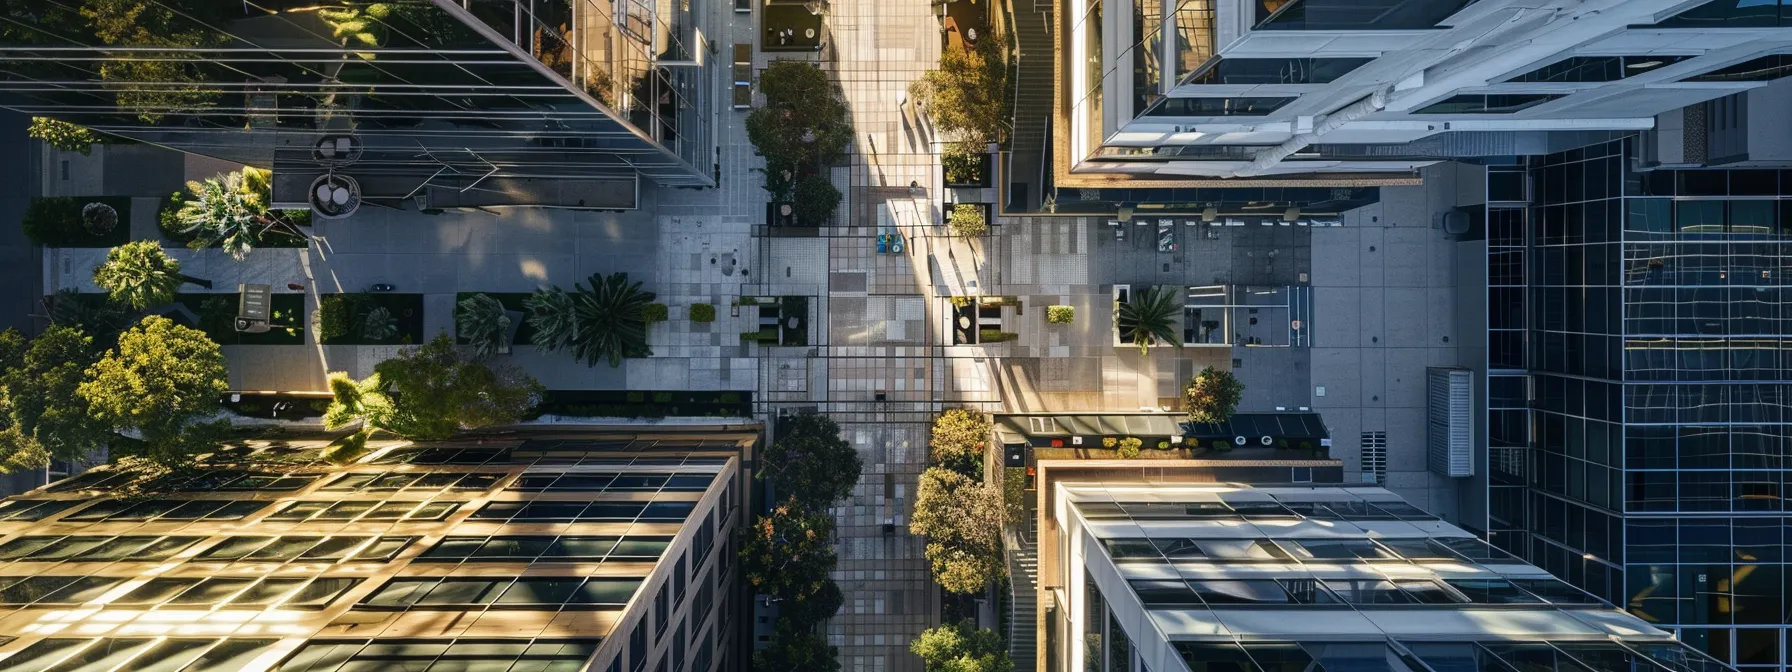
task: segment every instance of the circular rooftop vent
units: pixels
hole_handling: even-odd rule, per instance
[[[324,165],[337,166],[352,164],[362,156],[364,149],[362,142],[354,135],[341,134],[337,135],[326,135],[318,139],[312,150],[314,160]]]
[[[360,205],[361,194],[358,182],[351,177],[343,175],[325,174],[314,180],[308,193],[308,200],[315,215],[329,219],[337,219],[346,217],[354,213]]]

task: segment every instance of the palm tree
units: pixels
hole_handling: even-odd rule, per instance
[[[549,288],[539,288],[524,301],[529,326],[533,329],[532,344],[542,351],[549,352],[571,347],[578,330],[573,299],[557,287]]]
[[[142,240],[123,244],[110,250],[105,264],[94,269],[93,278],[95,283],[109,292],[113,301],[136,310],[144,310],[173,302],[178,288],[192,279],[180,273],[181,264],[165,255],[157,241]]]
[[[324,449],[323,457],[332,463],[347,464],[365,453],[367,440],[390,413],[392,403],[382,389],[379,374],[375,373],[361,381],[355,381],[345,372],[330,372],[328,379],[333,398],[323,417],[325,428],[332,431],[342,429],[359,423],[361,427],[358,431],[333,443]]]
[[[398,331],[397,320],[386,307],[376,306],[367,313],[364,319],[362,327],[362,335],[364,339],[374,341],[381,341],[390,339],[396,336]]]
[[[477,357],[486,358],[497,354],[507,343],[511,322],[500,302],[487,294],[477,293],[458,302],[456,316],[457,334],[466,339],[472,347]]]
[[[1176,332],[1176,321],[1181,307],[1175,304],[1178,294],[1172,287],[1159,285],[1133,296],[1132,302],[1119,304],[1117,311],[1117,326],[1121,334],[1130,336],[1140,349],[1141,355],[1146,355],[1150,346],[1158,342],[1169,343],[1180,351],[1182,344]]]
[[[590,367],[607,360],[611,367],[619,367],[622,359],[651,356],[651,350],[646,342],[647,325],[641,313],[656,297],[655,293],[643,291],[640,282],[629,283],[627,273],[615,273],[608,276],[593,274],[588,281],[591,286],[576,284],[574,301],[577,332],[572,345],[575,357],[584,360]]]
[[[277,224],[269,215],[261,196],[266,180],[258,171],[246,178],[243,173],[230,173],[198,181],[188,181],[187,186],[195,200],[187,200],[176,213],[177,220],[184,225],[182,233],[194,233],[193,246],[201,248],[217,243],[237,261],[242,261],[261,240],[261,235]]]

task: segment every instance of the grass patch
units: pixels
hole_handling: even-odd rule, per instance
[[[461,292],[456,294],[456,307],[462,301],[476,294],[485,294],[499,301],[507,312],[521,313],[521,317],[513,318],[520,320],[513,345],[530,345],[535,331],[527,319],[528,311],[524,302],[533,293]],[[456,342],[463,345],[468,343],[467,339],[459,337],[457,333]]]
[[[239,294],[196,293],[176,295],[176,302],[199,316],[198,324],[187,324],[188,318],[178,311],[167,314],[170,319],[205,332],[208,338],[221,345],[301,345],[305,343],[305,296],[301,294],[285,293],[271,295],[270,331],[258,334],[238,332],[233,328],[239,301]]]
[[[321,310],[314,316],[315,328],[321,344],[362,345],[401,345],[420,344],[423,339],[423,294],[369,293],[324,294],[320,299]],[[385,308],[396,321],[397,328],[389,338],[371,339],[366,337],[364,327],[368,314],[380,307]]]

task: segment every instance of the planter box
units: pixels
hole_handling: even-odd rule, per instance
[[[992,156],[987,153],[980,153],[972,156],[973,166],[970,170],[970,179],[964,179],[965,175],[957,175],[962,179],[954,180],[954,171],[949,168],[943,169],[944,183],[945,188],[987,188],[991,186],[994,172],[993,168],[994,162]]]

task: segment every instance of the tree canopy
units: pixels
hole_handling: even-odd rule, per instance
[[[142,436],[141,443],[132,446],[148,458],[166,466],[186,463],[194,454],[215,448],[227,429],[227,423],[207,422],[222,410],[221,396],[227,388],[225,360],[220,348],[200,331],[182,326],[160,316],[150,316],[119,335],[118,344],[85,370],[85,380],[77,386],[77,395],[88,403],[95,421],[119,431],[135,430]]]
[[[15,330],[0,333],[0,350],[10,350],[14,341],[24,347],[5,359],[4,373],[0,373],[0,408],[4,409],[3,429],[0,434],[0,472],[18,468],[42,468],[52,459],[79,460],[90,457],[113,437],[109,427],[94,418],[86,401],[76,394],[87,370],[99,357],[92,340],[78,329],[53,325],[26,346]]]
[[[752,669],[756,672],[838,672],[841,668],[836,647],[827,644],[823,635],[812,627],[801,627],[788,619],[780,619],[773,636],[764,648],[754,652],[752,658]]]
[[[588,279],[589,285],[576,285],[573,300],[576,326],[571,344],[574,356],[592,366],[605,360],[613,367],[620,366],[622,359],[648,357],[653,353],[647,343],[647,325],[642,313],[656,297],[655,293],[642,290],[640,282],[629,283],[627,273],[615,273],[608,276],[594,274]]]
[[[184,281],[180,263],[166,256],[158,242],[153,240],[140,240],[123,244],[110,250],[105,264],[94,269],[93,276],[95,284],[108,291],[113,301],[137,310],[143,310],[172,302],[179,287]]]
[[[910,91],[926,108],[931,120],[946,138],[979,146],[1002,141],[1007,133],[1009,116],[1012,111],[1009,100],[1011,94],[1007,66],[1003,59],[1007,46],[1006,39],[1000,32],[991,31],[971,48],[942,49],[937,69],[929,71],[911,85]]]
[[[808,512],[797,502],[793,500],[775,507],[770,515],[759,517],[750,529],[740,552],[745,577],[756,592],[786,601],[804,600],[816,595],[830,580],[828,575],[837,559],[832,543],[833,521],[828,515]]]
[[[1003,638],[991,629],[976,629],[970,620],[924,630],[910,645],[911,651],[923,659],[925,672],[1010,672],[1014,665],[1009,658]]]
[[[982,412],[974,409],[947,409],[935,418],[930,435],[931,460],[934,464],[967,474],[980,473],[985,449],[991,427],[989,419]]]
[[[779,496],[793,498],[806,509],[823,510],[849,497],[861,474],[862,461],[856,450],[840,437],[838,424],[826,416],[818,414],[801,414],[786,420],[782,425],[778,439],[761,457],[759,473],[773,484]]]
[[[957,593],[975,593],[1006,574],[1001,534],[1006,514],[1003,494],[997,485],[983,483],[961,473],[937,466],[922,472],[910,524],[911,533],[928,538],[924,552],[930,563],[934,577],[946,590]]]
[[[511,367],[494,367],[464,358],[446,334],[439,334],[427,344],[401,351],[398,356],[379,363],[375,368],[380,390],[389,401],[390,412],[381,412],[376,407],[360,416],[380,429],[414,440],[440,440],[452,436],[455,431],[518,421],[539,403],[542,387],[533,378]],[[349,410],[338,412],[338,417],[353,417]],[[363,396],[363,409],[369,409]],[[332,382],[333,393],[339,384]]]
[[[1184,405],[1191,422],[1208,423],[1222,423],[1229,420],[1241,400],[1244,386],[1230,370],[1220,370],[1208,365],[1191,378],[1184,392]]]
[[[1142,292],[1135,293],[1131,301],[1119,304],[1116,324],[1121,334],[1131,337],[1143,356],[1149,353],[1148,348],[1155,343],[1167,343],[1179,350],[1184,346],[1175,326],[1183,308],[1177,301],[1180,293],[1170,286],[1159,285]]]
[[[814,593],[805,599],[779,603],[779,620],[791,622],[797,628],[810,629],[836,614],[844,604],[844,596],[837,582],[828,579]]]
[[[455,315],[457,335],[466,340],[478,358],[488,358],[494,356],[508,343],[511,322],[500,302],[488,294],[476,293],[458,301]]]
[[[809,63],[790,60],[777,60],[760,75],[760,89],[766,99],[765,105],[752,111],[746,121],[749,139],[764,157],[768,166],[805,166],[816,168],[836,163],[844,153],[853,135],[848,109],[825,72]]]

